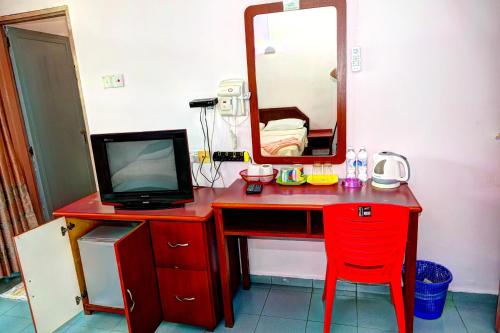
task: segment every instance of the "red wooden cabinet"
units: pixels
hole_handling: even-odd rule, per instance
[[[159,221],[151,222],[151,231],[155,255],[155,261],[157,266],[162,267],[175,267],[184,269],[205,270],[207,267],[207,246],[203,229],[203,225],[199,223],[185,222],[175,222],[167,223]]]
[[[210,330],[214,329],[220,316],[220,296],[217,269],[217,260],[215,256],[215,238],[212,225],[213,218],[203,223],[193,222],[170,222],[154,221],[150,223],[162,305],[163,313],[163,319],[170,322],[177,322],[206,327]]]
[[[52,332],[83,310],[88,314],[94,311],[98,311],[125,314],[130,332],[154,332],[162,320],[161,307],[148,224],[144,221],[132,221],[118,223],[133,226],[131,230],[114,244],[114,249],[124,304],[122,308],[91,304],[88,299],[83,268],[77,241],[83,235],[106,222],[99,220],[91,220],[62,217],[15,237],[15,241],[34,324],[38,333]]]
[[[212,329],[215,327],[217,318],[214,309],[213,301],[210,292],[210,288],[208,280],[208,275],[206,271],[193,271],[168,268],[158,268],[158,275],[163,312],[163,316],[166,321],[174,322],[178,322],[206,327]]]
[[[125,305],[125,313],[128,320],[128,324],[129,332],[154,332],[161,321],[161,305],[158,292],[156,273],[150,244],[151,244],[148,223],[144,223],[137,227],[135,231],[127,235],[115,244],[115,250],[120,278],[122,293]]]

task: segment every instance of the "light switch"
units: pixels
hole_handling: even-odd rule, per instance
[[[102,77],[102,82],[103,86],[105,89],[112,88],[113,84],[112,83],[112,79],[110,75],[107,75]]]
[[[351,51],[351,71],[353,72],[357,72],[361,71],[361,47],[357,46],[359,47],[353,47]]]

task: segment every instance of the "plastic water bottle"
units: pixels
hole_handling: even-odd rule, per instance
[[[365,148],[366,147],[361,147],[357,154],[358,162],[357,160],[358,170],[358,179],[363,182],[366,182],[368,179],[368,154]]]
[[[346,155],[346,178],[356,178],[356,168],[357,170],[356,155],[355,150],[351,147],[348,147]]]

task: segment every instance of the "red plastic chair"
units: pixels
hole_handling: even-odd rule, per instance
[[[387,204],[369,203],[357,203],[353,204],[337,204],[323,207],[325,244],[327,259],[327,269],[325,287],[323,298],[326,302],[324,322],[324,333],[330,332],[331,319],[337,279],[344,279],[352,282],[369,283],[389,283],[393,303],[395,308],[399,332],[406,333],[403,298],[401,283],[401,274],[404,257],[409,221],[409,209],[405,207]]]

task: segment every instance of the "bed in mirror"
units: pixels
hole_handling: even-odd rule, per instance
[[[245,14],[247,60],[249,79],[249,86],[252,96],[250,100],[253,154],[256,163],[272,163],[277,164],[325,162],[332,163],[343,163],[345,156],[345,1],[337,0],[301,0],[299,10],[283,11],[282,2],[247,7]]]

